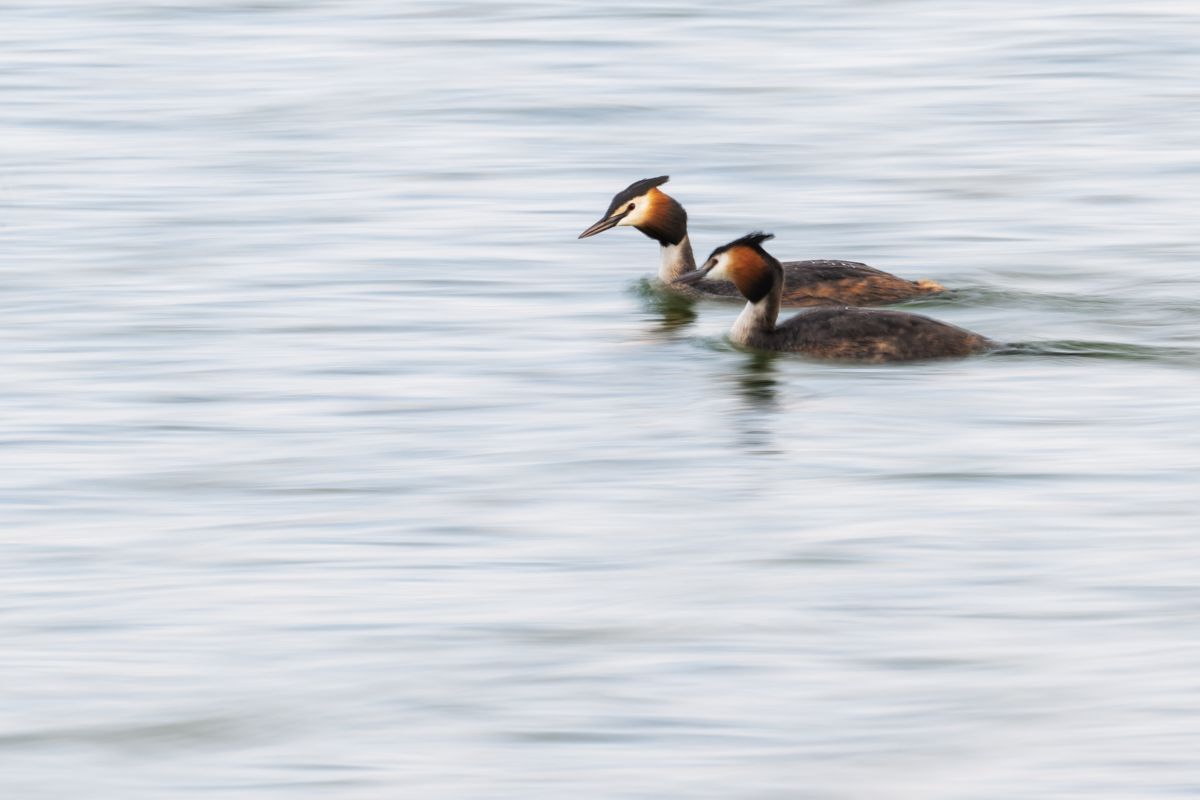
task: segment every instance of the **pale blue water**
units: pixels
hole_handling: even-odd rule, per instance
[[[715,2],[54,2],[0,7],[0,268],[3,282],[0,471],[0,797],[115,798],[1127,798],[1200,796],[1200,231],[1195,222],[1200,173],[1200,7],[1185,3]],[[700,254],[754,227],[775,231],[778,257],[847,257],[956,290],[920,310],[1025,348],[1025,354],[889,367],[840,366],[738,352],[722,342],[736,307],[666,305],[641,281],[657,267],[657,246],[629,229],[575,241],[626,183],[662,173],[688,210]]]

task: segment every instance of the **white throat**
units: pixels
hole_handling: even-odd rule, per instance
[[[661,262],[658,276],[661,281],[668,283],[679,277],[696,269],[694,257],[688,236],[684,237],[678,244],[670,245],[662,245],[661,250]]]
[[[766,297],[756,303],[748,301],[730,331],[730,339],[738,344],[747,345],[757,336],[767,334],[774,330],[775,325],[778,315],[780,302],[777,292],[773,292]]]

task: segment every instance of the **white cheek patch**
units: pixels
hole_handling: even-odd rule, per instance
[[[634,226],[642,224],[647,219],[647,212],[648,204],[642,202],[638,202],[633,210],[628,213],[624,217],[618,224],[620,226]]]

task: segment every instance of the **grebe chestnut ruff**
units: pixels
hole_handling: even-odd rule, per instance
[[[738,290],[728,281],[707,280],[689,285],[672,283],[678,278],[695,272],[696,266],[687,230],[687,215],[682,205],[658,188],[670,179],[667,175],[635,182],[614,197],[604,216],[578,236],[583,239],[617,226],[631,226],[660,243],[662,258],[658,276],[665,284],[696,298],[739,299]],[[783,263],[785,278],[782,303],[787,306],[838,305],[882,305],[938,293],[945,288],[931,280],[909,281],[858,262],[835,260],[810,260]]]
[[[967,356],[996,348],[996,343],[975,333],[923,316],[899,311],[843,307],[814,308],[797,314],[781,324],[776,324],[780,306],[784,275],[782,265],[761,246],[774,235],[755,232],[715,249],[700,269],[676,278],[676,282],[690,284],[708,277],[730,279],[748,302],[732,328],[730,338],[737,344],[757,349],[794,352],[818,358],[871,362],[886,362]]]

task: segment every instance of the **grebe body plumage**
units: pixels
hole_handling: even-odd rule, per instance
[[[978,334],[922,315],[896,311],[839,306],[802,311],[781,324],[776,322],[782,301],[783,269],[780,263],[762,248],[762,242],[773,238],[771,234],[753,233],[716,249],[699,270],[676,279],[677,283],[691,284],[712,276],[729,279],[748,302],[731,330],[730,337],[735,343],[751,348],[797,353],[816,358],[877,363],[966,356],[994,349],[998,344]]]
[[[635,182],[614,197],[605,216],[578,236],[585,238],[617,226],[634,227],[660,244],[662,258],[658,276],[662,282],[676,291],[696,299],[716,299],[739,300],[741,295],[730,281],[702,280],[681,284],[676,280],[697,270],[687,230],[687,214],[681,204],[658,188],[669,180],[667,175]],[[822,259],[781,263],[785,277],[782,301],[785,306],[853,305],[858,306],[883,305],[935,294],[945,290],[940,284],[929,280],[909,281],[859,262]]]

